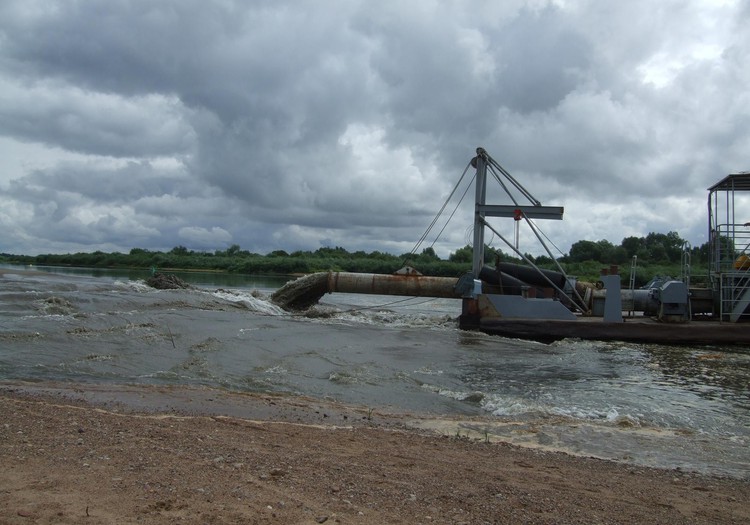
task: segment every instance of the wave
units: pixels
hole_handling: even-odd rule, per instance
[[[286,311],[271,302],[257,291],[249,292],[221,289],[219,289],[213,292],[210,292],[212,296],[234,304],[241,305],[250,310],[261,314],[275,316],[285,316],[289,314]]]

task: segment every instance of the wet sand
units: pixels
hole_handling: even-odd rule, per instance
[[[399,523],[750,523],[750,482],[699,475],[672,470],[645,469],[606,461],[416,430],[416,417],[289,396],[234,394],[209,389],[3,383],[0,387],[0,523]]]

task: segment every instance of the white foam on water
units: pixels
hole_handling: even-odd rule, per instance
[[[394,328],[420,328],[430,330],[455,330],[457,326],[456,320],[446,315],[432,316],[424,313],[396,312],[365,308],[339,311],[328,306],[322,307],[316,306],[312,313],[305,316],[324,324],[340,323],[350,325],[363,325]]]
[[[460,401],[479,403],[482,410],[496,417],[560,417],[587,422],[596,422],[626,427],[642,427],[642,421],[638,416],[629,414],[622,414],[614,407],[603,409],[598,409],[575,406],[555,406],[519,396],[503,396],[476,391],[459,391],[437,387],[425,383],[421,388],[435,392],[440,396]]]
[[[264,373],[268,374],[281,375],[285,375],[289,373],[289,371],[285,368],[279,365],[278,365],[271,367],[264,370]]]
[[[275,316],[283,316],[288,315],[286,311],[269,301],[256,296],[252,293],[248,293],[243,291],[220,289],[210,293],[215,297],[231,303],[240,304],[244,306],[250,310],[261,314]]]
[[[428,366],[424,366],[414,371],[415,374],[429,375],[433,376],[434,375],[443,375],[445,371],[438,369],[433,369],[432,367]]]
[[[484,397],[483,393],[478,391],[470,392],[465,392],[442,388],[427,384],[420,385],[423,389],[431,391],[441,396],[451,399],[470,402],[481,402]]]
[[[157,291],[154,288],[146,284],[145,281],[139,280],[129,280],[127,281],[115,280],[113,285],[117,288],[135,292],[140,293],[147,293]]]
[[[548,407],[525,398],[508,396],[486,395],[481,402],[481,406],[483,410],[490,413],[494,416],[541,415],[550,414]]]
[[[547,414],[573,418],[574,419],[592,422],[603,422],[620,426],[638,427],[642,426],[641,419],[635,415],[627,414],[620,414],[617,408],[611,407],[607,409],[597,409],[574,406],[568,407],[549,407],[545,410]]]

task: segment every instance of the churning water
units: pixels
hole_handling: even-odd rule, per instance
[[[269,302],[268,297],[284,280],[194,273],[187,277],[199,288],[184,290],[156,290],[144,285],[141,274],[81,270],[78,274],[0,267],[0,381],[60,381],[84,383],[202,385],[233,391],[267,391],[291,393],[428,416],[423,424],[446,432],[498,437],[516,443],[624,461],[633,464],[685,469],[744,478],[750,477],[750,349],[707,347],[673,347],[567,340],[548,345],[458,330],[455,321],[461,305],[453,300],[329,294],[306,315],[291,315]]]

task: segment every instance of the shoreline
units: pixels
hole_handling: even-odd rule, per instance
[[[654,469],[483,440],[448,436],[417,428],[414,415],[376,411],[332,402],[275,394],[241,394],[203,388],[5,382],[0,385],[1,452],[4,471],[0,484],[0,522],[125,523],[141,520],[151,523],[508,523],[744,523],[750,521],[750,480],[729,479],[674,470]]]

